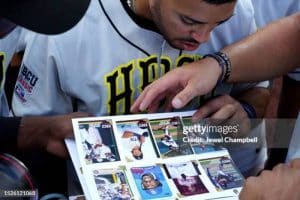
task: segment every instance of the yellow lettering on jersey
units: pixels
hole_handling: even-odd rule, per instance
[[[2,88],[2,84],[4,84],[5,68],[4,70],[5,56],[4,52],[0,52],[0,88]]]
[[[140,83],[138,87],[141,92],[147,85],[151,83],[162,75],[163,75],[170,70],[172,65],[172,61],[169,57],[165,56],[162,56],[161,59],[160,66],[158,66],[157,56],[156,55],[152,55],[152,56],[145,58],[141,59],[137,59],[137,68],[139,72],[140,76]]]
[[[131,61],[125,65],[121,65],[119,66],[109,74],[104,76],[104,81],[108,91],[108,98],[107,105],[108,113],[111,115],[121,114],[119,113],[125,114],[130,112],[130,106],[133,98],[134,92],[134,86],[133,88],[134,79],[133,81],[134,60]]]
[[[201,59],[201,55],[191,55],[185,54],[178,57],[175,62],[175,66],[171,58],[166,56],[162,56],[160,66],[158,66],[157,59],[157,55],[152,55],[148,57],[129,61],[127,64],[118,66],[110,73],[104,76],[105,77],[104,81],[107,88],[108,94],[108,98],[106,103],[107,107],[108,114],[112,115],[121,114],[126,114],[130,113],[130,107],[134,100],[134,95],[140,93],[146,86],[166,73],[176,66],[181,66],[185,64],[193,62]],[[193,105],[196,101],[198,105],[203,103],[206,97],[211,97],[212,93],[203,96],[195,99]],[[134,70],[138,70],[138,74],[134,75]]]

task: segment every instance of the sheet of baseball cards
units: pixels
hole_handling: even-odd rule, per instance
[[[195,111],[185,112],[115,116],[101,117],[79,118],[72,120],[76,145],[68,144],[68,148],[75,147],[76,149],[69,150],[77,173],[81,182],[86,199],[99,200],[106,200],[110,199],[119,200],[170,199],[237,199],[243,183],[244,178],[235,166],[227,150],[219,145],[205,141],[206,134],[192,131],[185,127],[191,125],[191,117]]]

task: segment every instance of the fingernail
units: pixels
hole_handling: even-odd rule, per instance
[[[145,110],[145,106],[144,103],[141,103],[139,107],[140,112],[141,111],[144,111]]]
[[[182,107],[182,103],[181,100],[180,100],[177,98],[175,98],[172,102],[173,107],[176,108],[181,108]]]

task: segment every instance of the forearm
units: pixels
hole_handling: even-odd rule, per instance
[[[0,151],[3,152],[11,153],[17,149],[17,140],[19,127],[21,119],[20,117],[0,117],[0,131],[1,129],[0,136]]]
[[[88,113],[78,112],[68,114],[64,115],[46,116],[26,117],[22,118],[18,136],[18,148],[24,150],[36,150],[45,151],[62,157],[69,156],[63,139],[73,137],[73,129],[71,119],[73,118],[90,116]]]
[[[273,23],[247,38],[227,47],[222,50],[230,58],[232,66],[232,72],[228,82],[249,81],[253,81],[264,80],[284,74],[296,67],[300,65],[300,58],[299,54],[300,50],[300,13],[295,15],[288,17]]]
[[[18,148],[26,151],[36,149],[43,149],[46,145],[47,140],[48,140],[50,129],[50,121],[51,117],[45,117],[39,116],[37,117],[23,117],[20,125],[17,143]]]

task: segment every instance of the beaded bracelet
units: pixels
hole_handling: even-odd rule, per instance
[[[230,60],[228,56],[222,52],[216,52],[216,53],[204,55],[203,58],[210,57],[215,59],[218,63],[222,71],[221,75],[218,81],[218,83],[223,83],[227,81],[230,76],[231,72],[231,64]]]

